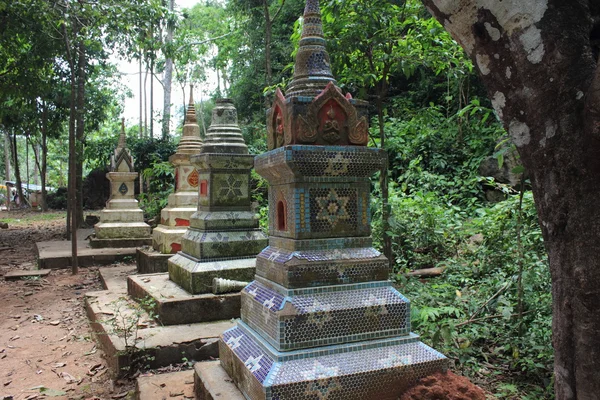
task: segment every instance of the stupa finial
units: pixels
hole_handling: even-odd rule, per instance
[[[336,83],[330,67],[329,55],[325,47],[326,41],[324,37],[323,32],[319,2],[318,0],[306,0],[303,18],[303,27],[295,62],[294,76],[286,91],[286,98],[297,96],[305,96],[314,97],[324,90],[328,83]]]
[[[121,130],[118,144],[117,149],[121,149],[126,147],[126,143],[125,126],[125,118],[122,118],[121,121]]]
[[[199,153],[202,145],[202,141],[200,137],[200,128],[197,121],[195,103],[193,97],[193,85],[190,83],[190,95],[185,117],[182,136],[177,149],[177,154],[195,154]]]
[[[215,100],[215,106],[212,112],[212,121],[207,133],[200,153],[220,153],[243,154],[248,154],[248,150],[238,124],[237,111],[233,104],[232,100],[227,98],[224,98]]]

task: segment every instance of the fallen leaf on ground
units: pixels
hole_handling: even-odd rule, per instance
[[[125,397],[130,393],[128,392],[123,392],[112,396],[112,399],[120,399]]]
[[[54,368],[61,368],[66,366],[68,364],[64,363],[55,363],[51,366]]]
[[[11,384],[12,382],[12,380],[10,380],[5,382],[4,381],[3,386],[7,386]]]
[[[57,320],[49,322],[49,324],[55,326],[60,324],[60,320]]]
[[[19,339],[21,337],[18,335],[15,336],[10,338],[9,340],[12,341]]]
[[[68,373],[66,372],[61,372],[60,375],[67,383],[77,383],[78,381],[77,379]]]

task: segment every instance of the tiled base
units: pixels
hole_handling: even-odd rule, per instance
[[[221,278],[249,282],[254,278],[256,258],[247,258],[216,261],[205,261],[197,259],[182,252],[179,252],[168,260],[169,278],[191,294],[212,293],[212,283],[214,278]]]
[[[299,399],[358,400],[372,399],[383,400],[395,400],[418,379],[437,371],[446,370],[448,361],[443,355],[420,342],[415,334],[382,340],[374,340],[334,346],[329,346],[289,352],[278,352],[264,341],[243,323],[238,322],[238,326],[227,331],[223,334],[219,343],[219,351],[222,366],[237,384],[244,395],[253,400],[292,400]]]
[[[163,254],[151,248],[138,248],[136,251],[136,255],[137,273],[142,274],[168,272],[168,259],[174,255],[172,254]]]
[[[168,272],[158,274],[147,274],[127,277],[128,295],[138,299],[152,298],[156,305],[153,311],[163,325],[176,325],[238,318],[240,314],[240,292],[217,295],[211,294],[191,295],[169,279]]]

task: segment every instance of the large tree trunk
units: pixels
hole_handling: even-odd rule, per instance
[[[162,131],[162,138],[165,139],[169,136],[171,101],[171,92],[173,68],[173,60],[171,56],[168,56],[165,61],[165,67],[163,80],[164,92],[163,112]],[[169,46],[172,44],[174,32],[174,27],[170,25],[167,28],[167,32],[164,45]],[[174,12],[174,0],[170,0],[169,7],[170,12]]]
[[[555,390],[557,399],[597,399],[600,392],[600,206],[600,72],[597,67],[600,6],[596,3],[580,0],[567,2],[560,0],[499,1],[471,0],[450,2],[445,0],[423,0],[432,13],[465,49],[477,67],[494,106],[518,150],[522,161],[530,176],[550,265],[553,287],[553,344],[555,352]]]

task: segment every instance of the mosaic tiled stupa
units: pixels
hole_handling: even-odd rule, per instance
[[[100,215],[100,222],[94,226],[95,236],[90,240],[91,247],[137,247],[151,244],[151,227],[144,222],[143,211],[139,208],[138,203],[134,196],[135,190],[134,182],[138,175],[134,168],[134,161],[129,150],[126,146],[126,138],[123,118],[118,145],[111,158],[111,169],[106,175],[110,183],[110,197]]]
[[[241,322],[223,334],[220,343],[220,363],[244,395],[251,400],[332,399],[344,400],[359,399],[396,400],[416,379],[447,368],[447,358],[420,342],[418,336],[410,332],[410,303],[390,282],[387,258],[372,247],[370,227],[370,176],[385,165],[387,158],[384,151],[365,147],[368,139],[366,103],[341,94],[331,73],[323,36],[318,0],[307,0],[302,37],[296,59],[294,76],[285,96],[279,91],[272,107],[267,114],[269,152],[256,157],[255,170],[269,181],[269,245],[257,257],[255,280],[242,291]]]
[[[154,249],[164,254],[175,253],[181,249],[181,238],[187,229],[191,215],[196,211],[198,198],[198,172],[189,160],[191,156],[200,152],[202,141],[200,137],[200,130],[197,120],[192,88],[190,86],[190,97],[184,123],[182,136],[175,154],[169,157],[169,161],[175,168],[175,192],[168,197],[168,206],[161,211],[161,223],[152,231],[153,241],[152,245]]]
[[[200,153],[190,158],[198,171],[199,191],[197,211],[192,215],[188,229],[182,238],[182,250],[168,260],[169,278],[191,294],[210,293],[213,289],[213,278],[221,278],[245,282],[251,281],[254,275],[256,255],[267,245],[267,238],[259,228],[257,215],[251,210],[250,172],[254,164],[254,156],[249,154],[237,122],[237,112],[230,99],[222,99],[217,101],[212,113],[212,121],[206,136]]]

